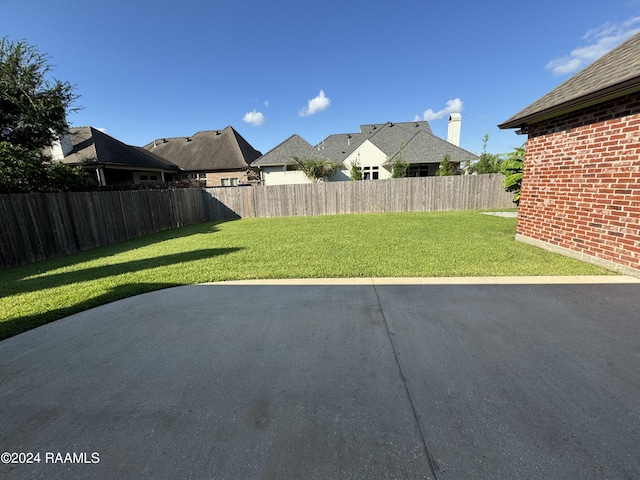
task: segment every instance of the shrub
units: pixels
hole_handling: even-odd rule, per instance
[[[298,157],[294,157],[291,164],[286,168],[293,167],[290,169],[295,169],[303,171],[308,178],[314,183],[325,180],[334,174],[339,170],[342,169],[342,164],[328,160],[315,158],[311,159],[299,159]]]

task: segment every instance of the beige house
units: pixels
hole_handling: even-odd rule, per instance
[[[361,125],[359,133],[333,134],[314,147],[297,135],[292,136],[252,163],[252,166],[260,169],[263,185],[269,185],[311,182],[303,172],[291,169],[293,157],[301,159],[320,159],[340,163],[343,167],[326,181],[349,181],[352,166],[359,168],[365,180],[387,179],[392,177],[393,163],[400,159],[409,164],[408,176],[434,176],[446,155],[455,163],[470,162],[477,159],[477,156],[432,134],[429,124],[425,121],[411,122]],[[458,130],[457,138],[459,139],[459,122],[457,117],[454,121]]]

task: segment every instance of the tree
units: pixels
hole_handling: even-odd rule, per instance
[[[509,153],[506,159],[501,162],[502,173],[506,176],[503,180],[503,185],[506,191],[514,193],[514,197],[513,202],[519,205],[525,155],[525,145],[514,149],[514,151]]]
[[[500,165],[501,159],[501,155],[487,153],[486,146],[489,137],[488,133],[483,136],[483,152],[480,156],[478,161],[472,164],[469,169],[469,173],[485,174],[490,173],[497,173],[501,171]]]
[[[47,181],[44,190],[52,192],[77,191],[87,191],[97,186],[97,181],[88,174],[82,167],[78,166],[73,167],[62,162],[54,162],[46,167]]]
[[[314,183],[325,180],[342,168],[342,164],[328,160],[315,158],[311,159],[300,159],[297,157],[293,157],[292,162],[286,167],[289,169],[294,169],[303,171],[308,178]]]
[[[392,164],[392,178],[403,178],[407,177],[410,164],[404,160],[403,153],[404,144],[403,141],[400,145],[400,149],[398,154],[395,158]]]
[[[73,92],[73,87],[67,82],[47,79],[51,69],[47,62],[47,57],[23,41],[13,42],[4,37],[0,41],[0,140],[30,150],[37,150],[45,147],[68,129],[66,118],[67,112],[78,110],[71,106],[78,97]]]
[[[42,155],[39,151],[31,151],[4,141],[0,143],[0,193],[22,193],[34,191],[40,191],[46,182],[46,173]]]
[[[458,174],[458,170],[459,168],[458,164],[451,162],[449,155],[445,155],[444,159],[440,164],[437,172],[436,173],[437,176],[447,176],[454,175]]]
[[[66,119],[67,113],[78,110],[72,106],[78,97],[69,83],[49,78],[51,69],[47,62],[47,57],[23,41],[10,41],[6,36],[0,39],[0,193],[11,193],[41,191],[59,191],[77,187],[90,182],[88,175],[78,169],[66,169],[51,163],[51,159],[45,156],[43,150],[69,129]],[[59,181],[71,182],[62,186]]]
[[[360,167],[360,163],[359,158],[355,158],[357,159],[352,160],[350,170],[350,179],[354,181],[362,180],[363,178],[363,173],[361,168]]]

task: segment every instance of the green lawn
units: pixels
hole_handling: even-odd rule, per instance
[[[516,219],[482,215],[478,212],[444,212],[437,213],[374,214],[239,220],[224,222],[210,222],[163,232],[105,247],[0,272],[0,339],[89,308],[133,295],[170,286],[239,279],[336,277],[389,277],[541,275],[607,275],[611,272],[521,243],[514,240]]]

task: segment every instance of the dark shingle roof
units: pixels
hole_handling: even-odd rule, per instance
[[[127,145],[92,127],[70,127],[69,132],[73,148],[63,159],[63,163],[74,165],[87,165],[96,164],[129,167],[178,170],[177,166],[166,160],[140,148]]]
[[[201,131],[190,137],[167,138],[155,140],[142,148],[172,162],[185,171],[219,171],[245,169],[261,155],[259,151],[255,150],[243,137],[231,127],[227,126],[224,130]]]
[[[440,163],[448,155],[452,162],[469,162],[478,159],[478,156],[463,149],[430,133],[421,131],[417,133],[404,145],[393,153],[390,157],[389,162],[393,162],[397,158],[402,157],[403,160],[411,164],[426,163]]]
[[[503,123],[497,126],[502,129],[515,128],[537,122],[595,104],[640,90],[640,32],[605,55]]]
[[[369,135],[353,133],[349,134],[335,134],[331,135],[325,139],[315,147],[317,151],[327,158],[337,162],[342,162],[362,144],[368,137]]]
[[[417,128],[414,130],[404,128],[399,124],[395,124],[390,122],[376,129],[369,139],[375,146],[388,156],[393,155],[402,145],[406,145],[412,138],[420,132],[428,134],[431,134],[430,129],[426,130],[421,130]]]
[[[400,128],[409,132],[413,132],[414,133],[419,130],[423,130],[429,132],[427,133],[432,133],[429,123],[426,121],[415,121],[413,122],[402,122],[396,123],[388,122],[384,124],[365,124],[360,126],[361,133],[366,134],[372,134],[376,132],[376,130],[388,125],[392,125]]]
[[[290,163],[294,157],[303,158],[327,158],[323,152],[312,146],[297,134],[295,134],[290,137],[253,162],[252,166],[262,167],[267,166],[284,165]]]

